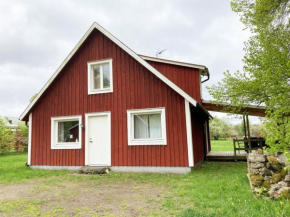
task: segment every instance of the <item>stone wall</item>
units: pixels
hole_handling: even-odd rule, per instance
[[[285,166],[290,165],[290,164],[286,162],[286,157],[282,155],[278,156],[271,155],[267,154],[263,154],[261,150],[258,150],[257,153],[250,153],[247,160],[248,164],[248,175],[252,188],[255,193],[259,193],[263,192],[267,194],[268,196],[276,198],[285,197],[290,198],[290,171],[286,172]]]

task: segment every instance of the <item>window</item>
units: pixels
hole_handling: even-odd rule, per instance
[[[88,63],[88,94],[95,94],[112,92],[113,91],[113,87],[112,82],[113,81],[112,76],[112,59],[108,59],[110,60],[97,61]]]
[[[127,111],[128,119],[128,139],[129,145],[166,145],[166,133],[165,112],[165,108],[158,108],[156,109],[133,110]]]
[[[51,118],[51,149],[80,149],[81,147],[81,116],[70,116],[68,117],[63,117]]]

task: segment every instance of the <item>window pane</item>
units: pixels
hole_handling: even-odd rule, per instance
[[[161,114],[150,114],[148,115],[134,115],[134,139],[155,139],[162,138],[161,118]]]
[[[161,114],[150,114],[149,117],[149,132],[150,138],[162,138],[161,123]]]
[[[111,81],[110,76],[110,68],[109,64],[105,64],[104,66],[103,64],[103,88],[110,88],[110,79]]]
[[[99,89],[101,88],[100,77],[100,66],[93,66],[93,85],[94,89]]]
[[[147,115],[134,115],[134,139],[144,139],[149,138],[149,133],[148,129],[149,125],[148,124],[149,116]]]
[[[79,121],[67,121],[65,122],[58,122],[58,142],[64,143],[67,142],[79,142]]]

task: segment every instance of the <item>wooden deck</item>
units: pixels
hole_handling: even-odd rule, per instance
[[[235,161],[235,159],[234,152],[212,152],[212,151],[207,154],[207,159],[211,161]],[[237,152],[237,160],[242,161],[246,161],[247,159],[247,153],[245,152]]]

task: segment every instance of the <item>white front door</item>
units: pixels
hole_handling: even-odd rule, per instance
[[[110,113],[98,113],[94,114],[88,114],[87,117],[87,152],[86,151],[87,157],[87,165],[98,166],[111,166],[111,140],[110,117]]]

